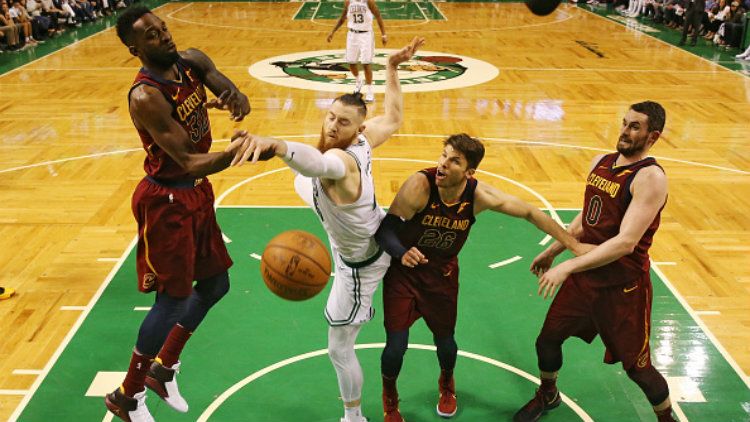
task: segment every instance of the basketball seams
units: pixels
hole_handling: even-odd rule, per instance
[[[330,276],[330,269],[326,271],[326,270],[322,265],[309,255],[292,248],[286,246],[282,246],[277,244],[273,244],[267,246],[266,250],[263,255],[262,259],[266,262],[266,266],[273,269],[275,272],[283,274],[282,272],[272,266],[267,264],[271,261],[267,258],[264,258],[269,249],[277,248],[292,252],[297,254],[305,258],[310,262],[320,269],[322,273],[326,274],[327,276],[325,284]],[[318,284],[298,283],[307,286],[318,286]],[[285,274],[285,278],[290,279],[286,276]],[[289,279],[291,281],[297,281]]]

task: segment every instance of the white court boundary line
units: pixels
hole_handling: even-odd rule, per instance
[[[199,422],[207,422],[213,413],[230,397],[246,385],[276,370],[294,363],[311,358],[328,354],[327,349],[321,349],[288,358],[259,370],[233,385],[217,397],[203,412],[196,421]],[[467,358],[472,359],[498,367],[528,380],[536,384],[540,384],[540,380],[532,375],[522,370],[500,361],[481,355],[461,350],[459,350],[457,355]],[[580,406],[563,393],[560,393],[561,397],[564,403],[570,407],[584,422],[593,422],[593,420]],[[355,345],[355,349],[359,350],[364,349],[383,349],[386,343],[368,343]],[[408,349],[435,351],[435,346],[409,343]]]
[[[105,156],[121,154],[142,151],[142,148],[131,148],[127,149],[70,157],[1,169],[0,174],[21,170],[79,160],[89,158],[97,158]],[[602,148],[573,144],[566,144],[543,141],[533,141],[521,139],[490,137],[480,137],[482,140],[501,143],[553,147],[557,148],[574,149],[608,153],[612,150]],[[750,171],[692,161],[673,158],[662,156],[653,156],[658,160],[674,162],[689,165],[708,168],[745,175],[750,175]],[[395,134],[394,137],[417,137],[437,139],[445,139],[448,135],[420,134]],[[317,138],[321,134],[306,134],[302,135],[294,135],[278,136],[278,138],[287,139],[310,138]],[[228,142],[228,139],[215,139],[214,143]]]
[[[733,358],[709,329],[700,317],[673,285],[666,276],[657,263],[652,261],[651,266],[654,271],[661,279],[677,300],[706,335],[720,353],[735,371],[740,378],[744,383],[749,390],[750,388],[750,377],[748,377]]]
[[[9,422],[15,422],[21,414],[52,368],[75,335],[103,293],[106,288],[122,266],[130,252],[137,242],[137,236],[135,236],[121,256],[119,261],[115,264],[85,308],[69,331],[52,356],[45,365],[27,393],[10,416]]]

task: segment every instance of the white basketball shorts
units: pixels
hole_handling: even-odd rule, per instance
[[[374,31],[369,31],[362,33],[353,32],[352,30],[347,30],[346,58],[345,58],[347,63],[356,63],[371,64],[372,62],[374,51]]]
[[[330,326],[335,326],[366,323],[374,317],[374,310],[372,306],[372,300],[375,292],[387,270],[392,259],[385,251],[371,263],[363,266],[353,265],[347,265],[334,249],[335,275],[325,310],[325,316]]]

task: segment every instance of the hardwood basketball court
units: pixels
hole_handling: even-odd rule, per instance
[[[703,344],[712,339],[747,387],[750,367],[750,305],[748,253],[750,245],[748,162],[750,155],[746,135],[750,118],[750,78],[583,9],[564,4],[549,17],[533,17],[521,3],[389,3],[394,15],[386,18],[390,49],[400,47],[416,35],[425,36],[431,57],[461,57],[480,61],[500,70],[495,78],[477,85],[431,90],[431,83],[405,85],[405,122],[398,135],[376,151],[374,169],[380,204],[388,206],[403,179],[438,158],[443,137],[461,131],[486,139],[487,155],[480,168],[500,178],[480,174],[481,179],[543,208],[580,209],[585,178],[592,156],[614,148],[622,116],[631,103],[649,99],[662,103],[668,112],[665,133],[652,151],[669,175],[670,197],[650,255],[696,321],[695,343],[674,344],[673,358],[694,363],[695,372],[685,375],[698,385],[713,374],[701,368]],[[0,74],[0,201],[0,246],[1,286],[17,288],[18,296],[0,304],[0,420],[19,416],[21,403],[26,406],[98,298],[98,291],[134,239],[135,225],[130,210],[130,194],[142,175],[143,152],[127,112],[126,93],[139,66],[110,28],[25,66]],[[223,113],[211,112],[216,149],[223,148],[235,127],[261,134],[315,142],[324,111],[337,94],[322,88],[304,89],[262,81],[249,74],[248,67],[265,60],[294,54],[313,59],[320,51],[343,50],[342,30],[329,45],[324,39],[334,22],[319,9],[337,10],[335,5],[318,7],[306,16],[309,3],[175,2],[155,9],[170,27],[179,48],[199,47],[249,96],[253,111],[244,122],[235,125]],[[301,205],[284,174],[260,177],[235,189],[222,201],[226,205],[282,206]],[[255,166],[229,170],[211,177],[218,196],[251,177],[285,167],[275,160]],[[403,78],[427,78],[428,67],[403,71]],[[670,314],[654,314],[655,325],[670,326]],[[307,61],[306,69],[337,61],[333,58]],[[334,65],[328,79],[348,87]],[[381,336],[379,323],[366,328],[374,340]],[[383,111],[381,93],[370,113]],[[122,369],[127,365],[128,350],[122,350]],[[373,378],[377,368],[366,367],[366,376]],[[369,390],[370,402],[378,400],[377,391]],[[82,358],[96,362],[96,354]],[[235,261],[252,258],[234,255]],[[292,76],[268,76],[281,80]]]

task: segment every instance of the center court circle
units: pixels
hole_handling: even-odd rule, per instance
[[[300,361],[321,356],[327,356],[327,348],[298,355],[281,361],[266,367],[252,374],[236,383],[217,397],[198,418],[196,422],[207,422],[216,410],[228,399],[234,394],[248,384],[276,370]],[[539,385],[539,379],[528,373],[510,365],[485,356],[459,350],[457,355],[459,356],[479,361],[506,370],[530,381]],[[583,422],[593,422],[593,420],[582,408],[566,395],[561,393],[562,401],[576,413]],[[354,349],[382,349],[386,345],[383,343],[356,344]],[[433,352],[437,349],[433,346],[421,344],[408,344],[409,350],[424,350]]]
[[[340,49],[302,52],[268,58],[251,65],[248,70],[251,76],[268,83],[287,87],[329,92],[349,92],[354,89],[355,81],[352,77],[344,57],[344,50]],[[465,56],[449,53],[420,50],[412,59],[398,66],[398,71],[402,92],[426,92],[462,88],[482,84],[495,78],[499,73],[498,68],[491,64],[480,60]],[[389,54],[399,50],[387,49],[380,49],[375,52],[373,60],[373,92],[384,93],[386,61]]]

